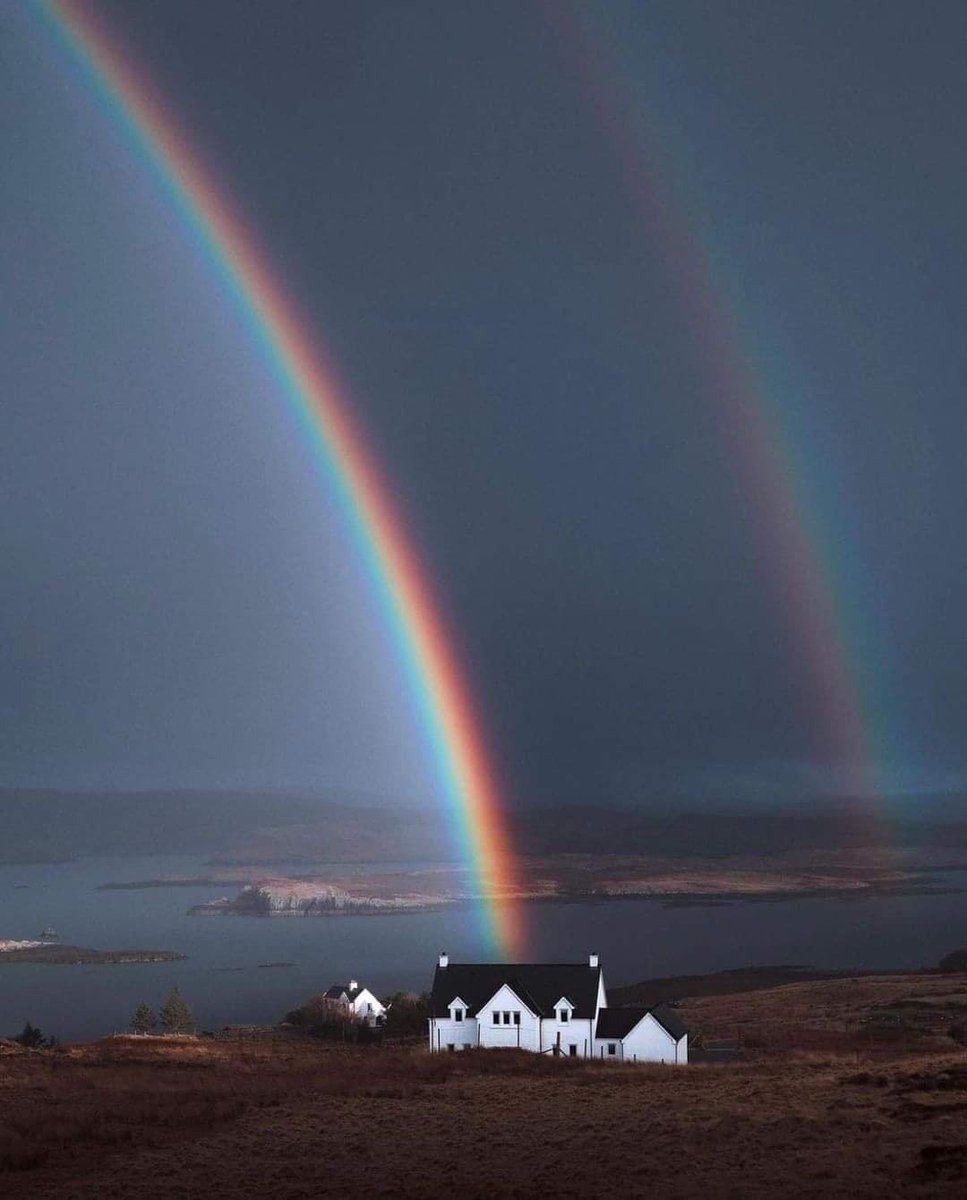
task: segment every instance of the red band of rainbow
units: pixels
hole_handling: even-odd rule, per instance
[[[481,722],[424,569],[392,501],[390,489],[367,448],[317,334],[305,324],[252,234],[247,230],[166,106],[90,5],[70,0],[47,0],[36,7],[48,29],[67,52],[172,201],[231,298],[247,330],[271,366],[292,407],[347,524],[389,626],[441,780],[464,859],[472,869],[484,943],[491,954],[517,961],[524,956],[524,935],[519,906],[506,901],[516,893],[515,862],[504,805],[481,730]]]

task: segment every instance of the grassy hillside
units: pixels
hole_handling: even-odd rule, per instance
[[[693,1026],[720,1037],[742,1022],[758,1031],[748,1062],[722,1067],[633,1067],[490,1051],[434,1056],[418,1051],[331,1048],[311,1043],[226,1043],[121,1039],[48,1055],[0,1045],[0,1190],[8,1199],[161,1200],[176,1196],[216,1195],[225,1200],[322,1196],[485,1197],[657,1196],[665,1200],[777,1197],[963,1197],[967,1180],[967,1057],[950,1035],[949,1020],[967,1005],[967,975],[838,979],[684,1001],[683,1010]],[[930,1013],[899,1038],[870,1015],[897,1012]]]
[[[767,966],[751,966],[699,975],[665,977],[608,989],[609,1001],[612,1005],[645,1006],[678,1001],[684,997],[723,996],[819,980],[833,980],[845,977],[858,977],[855,972],[824,970],[794,965],[771,965]],[[884,973],[865,972],[861,975]]]

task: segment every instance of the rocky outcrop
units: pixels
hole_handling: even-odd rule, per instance
[[[232,915],[273,917],[288,916],[319,916],[369,914],[400,911],[418,911],[429,906],[429,897],[404,897],[382,898],[355,894],[330,883],[287,880],[265,880],[243,887],[234,899],[224,898],[190,908],[189,913],[195,915]]]

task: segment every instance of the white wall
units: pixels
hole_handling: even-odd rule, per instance
[[[559,1032],[561,1053],[567,1057],[570,1045],[577,1045],[577,1057],[590,1057],[593,1053],[593,1031],[594,1021],[589,1019],[576,1019],[572,1017],[569,1021],[562,1023],[555,1018],[542,1021],[543,1050],[549,1050],[554,1046]]]
[[[478,1040],[478,1022],[472,1018],[465,1017],[460,1023],[449,1018],[430,1018],[430,1050],[446,1051],[449,1044],[453,1044],[458,1051],[468,1047],[475,1048]]]

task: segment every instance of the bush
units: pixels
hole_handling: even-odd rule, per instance
[[[387,1011],[383,1027],[387,1037],[396,1038],[410,1038],[425,1037],[427,1033],[427,1023],[429,1016],[429,996],[425,994],[419,996],[413,993],[396,993],[387,1000]]]
[[[21,1032],[13,1038],[15,1042],[27,1048],[36,1049],[56,1048],[59,1044],[58,1039],[46,1037],[39,1028],[35,1027],[28,1021]]]
[[[285,1022],[297,1028],[303,1029],[309,1036],[329,1041],[341,1041],[354,1044],[371,1044],[382,1042],[382,1029],[373,1027],[340,1004],[323,996],[312,997],[304,1006],[285,1014]]]
[[[962,948],[952,952],[939,961],[937,969],[941,972],[948,973],[967,971],[967,948]]]

